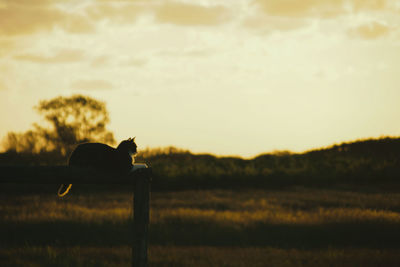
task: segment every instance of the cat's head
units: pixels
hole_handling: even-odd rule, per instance
[[[122,149],[126,151],[132,156],[136,154],[137,152],[137,146],[135,142],[135,137],[131,138],[130,138],[121,142],[117,148],[118,149]]]

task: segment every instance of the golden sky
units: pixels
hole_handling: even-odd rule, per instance
[[[239,155],[247,157],[274,150],[302,151],[344,141],[386,135],[400,135],[400,0],[188,0],[184,1],[138,0],[0,0],[0,137],[11,131],[25,131],[40,119],[32,108],[41,100],[61,95],[84,94],[106,102],[110,115],[111,123],[109,127],[119,140],[136,135],[139,148],[172,145],[198,152],[209,152],[221,155]]]

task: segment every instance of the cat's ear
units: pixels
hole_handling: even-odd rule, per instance
[[[133,137],[132,142],[134,142],[136,137]]]
[[[131,141],[132,139],[133,138],[128,138],[128,141]]]

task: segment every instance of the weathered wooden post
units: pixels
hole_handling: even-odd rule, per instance
[[[131,178],[135,179],[134,186],[133,214],[133,234],[132,259],[132,266],[137,267],[143,267],[148,266],[148,257],[147,253],[148,245],[148,237],[149,215],[150,207],[149,203],[150,197],[150,191],[151,169],[148,169],[145,165],[145,169],[141,169],[134,171],[135,175]]]

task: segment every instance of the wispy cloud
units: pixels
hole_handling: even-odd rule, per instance
[[[73,89],[80,90],[88,91],[86,90],[110,90],[114,88],[113,84],[105,80],[79,80],[75,82],[71,85],[72,90]]]
[[[267,14],[272,16],[293,17],[306,17],[310,16],[327,17],[331,17],[336,16],[344,11],[344,0],[300,0],[302,1],[294,0],[254,0],[255,4],[260,7],[261,10]]]
[[[96,29],[95,24],[89,20],[90,19],[86,16],[73,14],[68,14],[64,13],[64,18],[59,22],[57,26],[61,28],[70,33],[79,34],[93,33]]]
[[[140,15],[147,14],[151,15],[159,23],[167,23],[182,26],[209,26],[221,24],[226,21],[229,17],[228,9],[222,6],[211,6],[209,7],[196,4],[191,4],[173,1],[165,1],[161,2],[155,1],[146,2],[134,1],[99,1],[86,9],[91,19],[98,20],[102,20],[106,19],[116,23],[133,23]]]
[[[12,35],[29,34],[43,30],[49,30],[53,28],[63,15],[59,10],[47,8],[19,6],[8,6],[0,8],[0,35]]]
[[[15,56],[14,57],[15,59],[25,61],[29,61],[35,63],[40,63],[44,64],[53,63],[71,63],[78,62],[84,59],[84,54],[82,50],[62,50],[53,55],[47,56],[32,54],[23,54]]]
[[[384,9],[390,6],[395,1],[389,0],[351,0],[350,3],[353,8],[354,11],[371,10],[375,10],[375,11]]]
[[[143,14],[148,8],[143,5],[139,5],[133,1],[101,1],[101,3],[97,3],[87,8],[86,12],[92,20],[102,20],[107,19],[113,22],[118,23],[133,23],[137,19],[139,15]]]
[[[148,62],[148,60],[144,58],[133,57],[121,63],[124,66],[138,67],[142,67],[146,65]]]
[[[265,13],[272,16],[293,17],[311,17],[330,18],[351,13],[356,13],[364,11],[378,11],[390,8],[394,1],[388,0],[300,0],[254,0],[253,3],[261,9]]]
[[[11,1],[4,0],[0,2],[0,35],[7,36],[23,35],[52,30],[56,27],[58,27],[70,33],[85,33],[94,31],[94,25],[90,22],[86,16],[66,12],[58,8],[54,5],[58,1],[51,1],[41,0],[33,1],[25,0]]]
[[[184,52],[184,55],[190,57],[206,57],[212,55],[215,51],[211,49],[192,49]]]
[[[93,67],[97,68],[107,66],[110,62],[110,56],[106,55],[101,55],[103,56],[99,56],[92,60],[91,65]]]
[[[369,40],[374,39],[380,38],[387,35],[390,31],[390,28],[386,25],[382,23],[378,22],[370,22],[370,23],[358,26],[358,27],[349,30],[348,34],[352,37],[357,37]]]
[[[180,50],[176,49],[164,50],[158,52],[156,56],[171,57],[179,57],[198,58],[207,57],[212,55],[216,52],[214,50],[207,48],[189,48],[191,49]]]
[[[248,18],[244,20],[242,25],[247,29],[255,32],[261,34],[267,34],[272,32],[276,30],[281,31],[290,31],[295,30],[301,28],[305,26],[310,22],[305,21],[307,20],[297,18],[275,17],[257,15],[257,16],[248,17]]]
[[[359,24],[359,20],[366,17],[379,20],[386,18],[393,21],[395,17],[398,17],[398,6],[399,2],[387,0],[283,0],[251,0],[254,13],[244,19],[242,25],[247,29],[263,34],[270,33],[275,30],[282,31],[286,31],[300,29],[317,21],[331,23],[331,25],[336,24],[338,29],[344,34],[353,37],[372,40],[389,34],[392,29],[382,22],[374,22],[354,27]]]
[[[177,2],[167,2],[160,6],[155,9],[155,17],[157,22],[164,23],[168,23],[183,26],[211,26],[220,24],[225,22],[229,20],[229,14],[228,9],[222,6],[214,6],[208,7],[197,5],[183,3]]]

